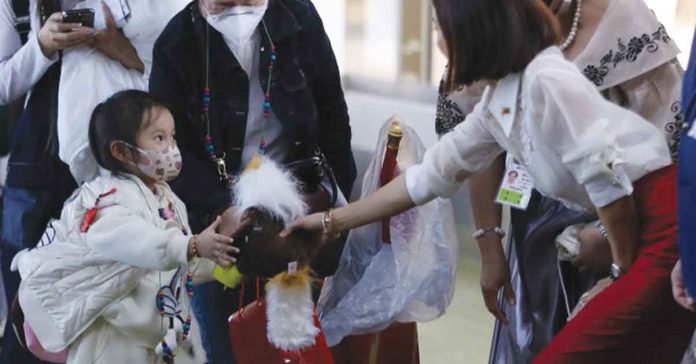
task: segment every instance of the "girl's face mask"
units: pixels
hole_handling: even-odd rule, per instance
[[[162,151],[144,150],[128,144],[127,145],[131,148],[138,151],[140,155],[140,161],[136,163],[130,162],[133,165],[143,174],[157,181],[170,181],[176,178],[180,173],[182,166],[182,157],[177,145],[169,146]]]

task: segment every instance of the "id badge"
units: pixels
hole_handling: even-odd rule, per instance
[[[506,162],[506,168],[504,176],[496,198],[496,203],[509,206],[521,210],[526,210],[529,204],[534,186],[533,179],[527,171],[525,167],[508,155]]]

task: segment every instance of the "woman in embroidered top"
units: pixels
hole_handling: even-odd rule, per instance
[[[482,257],[481,289],[486,306],[504,325],[496,324],[491,363],[528,362],[544,348],[567,321],[573,306],[581,308],[592,294],[581,296],[594,283],[608,274],[612,261],[608,240],[601,235],[601,228],[594,213],[582,213],[568,209],[558,202],[534,192],[527,210],[511,209],[511,237],[508,266],[502,246],[502,236],[491,231],[477,238]],[[673,158],[678,149],[682,118],[679,102],[683,71],[675,56],[680,52],[654,14],[642,0],[544,0],[560,21],[564,41],[561,47],[565,56],[593,83],[607,100],[637,113],[663,132]],[[488,170],[468,180],[475,224],[482,229],[502,225],[502,209],[495,202],[506,165],[502,156]],[[467,87],[440,97],[436,122],[438,133],[444,134],[464,119],[480,99],[480,87]],[[498,292],[502,288],[507,300],[498,302]],[[558,259],[572,262],[579,270],[564,262],[559,265]]]
[[[428,151],[422,164],[411,168],[404,175],[366,199],[322,215],[312,215],[290,225],[288,229],[307,228],[332,234],[389,216],[438,196],[451,195],[470,175],[483,171],[505,150],[526,168],[541,193],[582,211],[596,211],[607,228],[613,260],[617,267],[616,281],[607,281],[603,289],[564,329],[537,359],[541,362],[565,363],[654,361],[677,362],[693,329],[693,319],[669,299],[669,273],[676,260],[675,248],[677,231],[675,170],[662,132],[636,114],[604,100],[599,92],[555,46],[560,40],[558,22],[541,0],[433,0],[448,50],[450,67],[447,79],[447,89],[483,80],[491,85],[468,118]]]
[[[165,181],[176,177],[181,168],[181,159],[174,137],[174,121],[168,110],[152,96],[140,91],[123,91],[96,107],[91,120],[89,132],[91,148],[100,166],[112,172],[83,185],[65,206],[60,220],[52,224],[52,243],[37,249],[20,253],[14,263],[22,277],[19,299],[28,324],[45,350],[52,352],[68,349],[67,363],[113,363],[115,359],[131,364],[161,362],[171,363],[180,346],[187,352],[194,344],[194,353],[204,357],[188,304],[193,288],[193,280],[210,277],[214,264],[229,265],[234,260],[228,255],[239,251],[231,245],[231,239],[216,233],[220,218],[199,235],[192,235],[189,229],[185,206],[174,194]]]

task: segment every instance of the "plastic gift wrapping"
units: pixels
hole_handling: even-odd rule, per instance
[[[453,296],[459,247],[455,231],[455,225],[451,203],[448,199],[437,199],[389,219],[391,245],[383,242],[382,221],[350,231],[336,274],[326,280],[319,303],[321,324],[329,345],[333,346],[349,335],[358,335],[382,330],[395,322],[422,322],[435,319],[443,315]],[[398,171],[402,173],[410,166],[419,163],[423,157],[425,148],[413,129],[402,123],[403,136],[399,149],[397,160]],[[374,158],[371,162],[364,178],[362,188],[362,197],[370,195],[380,186],[380,177],[387,144],[387,131],[391,122],[387,122],[381,128]]]

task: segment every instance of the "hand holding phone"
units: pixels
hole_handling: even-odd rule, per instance
[[[94,28],[95,13],[93,9],[76,9],[74,10],[69,10],[63,11],[63,22],[66,23],[80,24],[84,27]]]
[[[46,22],[40,30],[38,34],[38,41],[45,56],[50,58],[54,56],[56,52],[84,44],[91,39],[95,34],[94,30],[89,27],[83,26],[79,23],[64,22],[64,14],[60,12],[56,12],[49,17]]]

